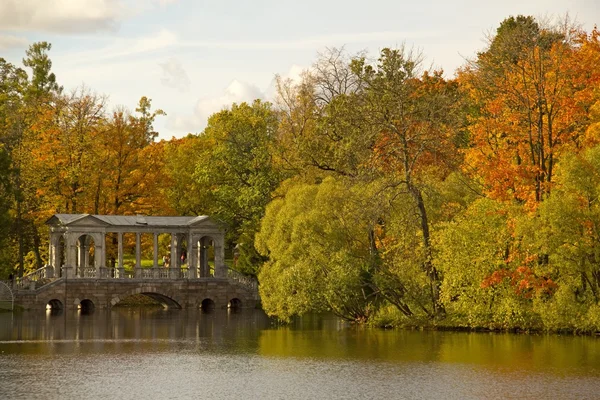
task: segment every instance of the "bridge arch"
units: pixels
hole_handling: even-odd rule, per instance
[[[201,309],[204,311],[210,311],[215,309],[215,303],[212,299],[208,298],[206,298],[202,300],[201,305]]]
[[[63,304],[59,299],[53,298],[46,302],[46,309],[48,309],[52,311],[58,311],[63,309]]]
[[[181,302],[177,300],[175,296],[170,293],[161,293],[163,292],[154,288],[137,288],[118,295],[113,295],[110,302],[110,307],[114,306],[127,297],[138,294],[144,295],[162,304],[164,307],[171,308],[182,309]]]
[[[90,313],[95,309],[95,305],[93,301],[89,299],[84,299],[79,303],[79,307],[78,307],[82,313]]]
[[[228,303],[227,308],[229,309],[238,310],[242,308],[242,301],[238,298],[232,298]]]

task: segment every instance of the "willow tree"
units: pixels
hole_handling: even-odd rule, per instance
[[[373,188],[368,185],[350,185],[346,182],[329,177],[319,184],[312,184],[288,182],[282,189],[283,194],[268,205],[256,241],[257,248],[268,260],[259,271],[260,291],[263,307],[267,313],[283,320],[312,311],[330,311],[347,320],[362,322],[368,321],[378,309],[381,298],[373,283],[377,255],[372,252],[373,230],[373,220],[377,217],[381,204],[371,202]]]

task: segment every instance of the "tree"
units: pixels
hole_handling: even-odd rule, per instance
[[[276,137],[278,119],[270,104],[256,100],[251,104],[233,104],[231,108],[212,115],[200,139],[202,148],[201,154],[196,163],[194,178],[200,190],[207,192],[203,195],[211,201],[203,207],[203,212],[212,215],[228,224],[230,229],[229,240],[237,243],[241,252],[237,267],[245,272],[256,273],[257,264],[262,261],[254,249],[253,238],[266,206],[272,200],[272,193],[283,179],[283,174],[273,158],[272,151]]]
[[[140,116],[131,115],[128,110],[122,107],[116,109],[103,125],[96,143],[94,157],[97,161],[95,168],[97,179],[94,183],[94,208],[102,213],[113,214],[150,214],[158,212],[167,212],[171,209],[166,203],[165,194],[162,187],[164,180],[164,145],[153,141],[154,136],[152,126],[155,116],[164,115],[162,111],[150,112],[150,100],[142,96],[138,108]]]
[[[26,52],[27,57],[23,59],[23,65],[32,69],[32,73],[31,82],[27,91],[28,96],[37,100],[46,99],[49,94],[60,94],[62,87],[57,84],[55,74],[51,71],[52,63],[47,53],[51,50],[51,44],[47,42],[36,42],[30,46]]]
[[[195,179],[194,175],[197,165],[209,163],[210,147],[208,138],[204,136],[189,135],[180,139],[173,139],[165,144],[164,154],[166,179],[165,186],[165,195],[170,205],[180,215],[200,215],[208,210],[214,202],[210,190]]]
[[[518,16],[509,18],[503,21],[485,51],[479,53],[477,58],[459,73],[459,79],[465,92],[469,95],[472,105],[471,123],[469,128],[472,146],[467,153],[467,166],[474,175],[480,177],[488,194],[497,199],[519,201],[533,207],[547,197],[551,189],[556,161],[567,148],[580,146],[589,104],[585,99],[589,96],[591,83],[598,80],[598,68],[589,63],[583,63],[593,68],[587,71],[581,70],[583,34],[566,22],[559,26],[542,25],[531,17]]]
[[[368,188],[347,185],[332,178],[328,178],[319,184],[308,184],[288,182],[285,195],[272,201],[269,205],[256,238],[257,249],[269,259],[259,271],[260,291],[263,307],[267,313],[287,321],[294,315],[300,315],[306,312],[328,310],[345,319],[361,322],[367,322],[378,308],[380,297],[374,289],[372,279],[376,264],[376,255],[372,251],[373,214],[378,214],[377,208],[362,191]]]
[[[541,315],[546,326],[551,329],[569,328],[579,330],[594,331],[600,328],[600,319],[597,314],[600,309],[600,208],[598,202],[600,195],[600,147],[596,146],[578,155],[572,154],[563,158],[557,168],[556,187],[548,198],[539,208],[539,215],[524,228],[522,233],[537,251],[549,255],[547,264],[539,266],[536,271],[538,276],[545,276],[553,279],[558,288],[551,296],[538,296],[537,310]]]
[[[15,67],[4,60],[0,59],[0,92],[0,111],[2,122],[0,138],[4,146],[4,150],[8,152],[11,161],[10,168],[12,195],[14,202],[14,218],[12,222],[12,234],[18,244],[17,256],[18,274],[23,276],[25,265],[25,252],[31,248],[34,252],[37,266],[41,267],[42,261],[40,250],[40,236],[32,215],[36,212],[35,189],[28,180],[26,171],[31,170],[29,151],[31,143],[35,142],[35,134],[34,126],[37,122],[38,116],[45,114],[60,90],[56,82],[47,53],[51,49],[49,44],[42,42],[31,45],[27,51],[27,57],[23,60],[24,66],[32,68],[32,77],[30,82],[24,69]]]
[[[383,49],[376,68],[368,64],[364,58],[355,59],[352,64],[353,70],[360,80],[364,89],[365,103],[369,105],[364,111],[366,120],[377,129],[378,134],[371,158],[373,164],[389,178],[389,186],[406,191],[413,204],[422,241],[421,265],[423,272],[429,277],[430,307],[428,313],[431,319],[444,314],[443,308],[439,301],[439,289],[441,278],[434,264],[431,240],[431,222],[426,203],[425,191],[428,179],[444,179],[456,164],[457,126],[458,120],[455,116],[458,97],[455,83],[444,81],[441,72],[425,72],[420,76],[420,57],[403,50]],[[388,286],[389,298],[399,298],[404,289],[394,293],[393,287]]]

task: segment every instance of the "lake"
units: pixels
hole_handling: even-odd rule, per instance
[[[123,308],[84,314],[78,311],[57,314],[32,312],[0,314],[0,399],[388,399],[600,399],[600,339],[595,337],[391,330],[371,329],[348,324],[330,315],[311,315],[298,319],[288,326],[278,325],[257,310],[226,311],[216,310],[207,314],[197,310],[183,310]]]

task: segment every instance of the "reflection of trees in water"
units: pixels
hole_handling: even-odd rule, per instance
[[[41,354],[147,351],[167,351],[181,348],[222,353],[248,353],[271,357],[287,357],[350,360],[374,360],[407,363],[439,362],[445,364],[466,364],[497,371],[531,370],[578,374],[587,371],[596,371],[600,361],[600,346],[595,338],[584,337],[445,332],[370,329],[341,322],[337,318],[316,315],[306,316],[287,325],[277,325],[260,311],[244,310],[234,313],[219,308],[208,314],[197,310],[123,308],[110,310],[97,309],[91,314],[80,312],[26,312],[18,314],[0,313],[0,349],[6,353]],[[3,341],[35,341],[35,343],[3,343]]]

